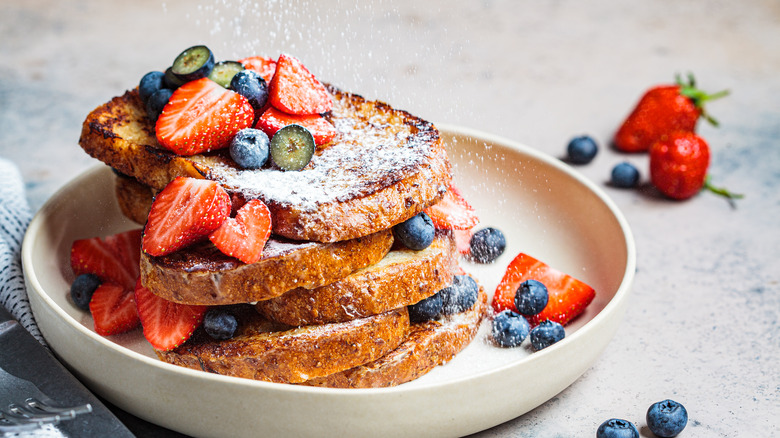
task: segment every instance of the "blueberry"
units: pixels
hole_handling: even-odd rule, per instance
[[[546,286],[537,280],[529,279],[520,284],[517,290],[514,301],[516,307],[519,313],[523,315],[530,316],[538,314],[544,309],[548,302],[548,291]]]
[[[465,275],[455,275],[451,285],[442,289],[439,293],[443,295],[443,301],[442,314],[454,314],[459,313],[471,308],[476,302],[478,298],[479,288],[476,282],[471,276]]]
[[[409,316],[411,322],[422,322],[434,319],[440,314],[443,306],[443,296],[441,293],[437,293],[415,304],[408,306]]]
[[[610,181],[612,186],[622,188],[631,188],[637,185],[640,177],[639,172],[635,166],[627,162],[622,162],[613,167],[611,174],[611,179]]]
[[[207,334],[213,338],[219,340],[225,340],[233,337],[238,325],[236,317],[226,309],[217,307],[213,307],[207,311],[204,317],[202,325]]]
[[[567,154],[570,162],[576,164],[586,164],[592,161],[592,160],[596,155],[598,151],[598,147],[595,141],[590,136],[580,136],[572,139],[567,146]]]
[[[687,425],[688,417],[687,411],[683,405],[675,401],[667,399],[653,404],[648,410],[646,416],[646,421],[648,426],[653,433],[659,437],[665,438],[677,436]]]
[[[268,99],[268,88],[265,80],[260,74],[252,70],[242,70],[235,74],[230,81],[230,89],[240,94],[246,98],[256,111],[264,107]]]
[[[270,146],[270,154],[273,161],[279,168],[285,171],[297,171],[303,169],[311,161],[316,147],[314,138],[308,129],[298,124],[290,124],[283,127],[276,132],[271,139]]]
[[[422,212],[417,215],[393,227],[393,233],[395,238],[408,248],[414,250],[421,250],[427,248],[433,241],[435,232],[435,228],[431,219],[426,213]]]
[[[171,71],[175,77],[185,82],[196,80],[208,76],[215,65],[215,58],[211,50],[207,47],[203,45],[197,45],[189,48],[179,54],[175,59],[171,67]]]
[[[147,101],[146,106],[147,116],[154,122],[155,122],[168,102],[173,93],[173,90],[167,88],[163,88],[152,94]]]
[[[530,338],[532,346],[535,350],[541,350],[561,340],[565,337],[565,331],[563,327],[560,323],[548,320],[544,320],[530,331]]]
[[[93,274],[81,274],[75,278],[74,282],[71,284],[70,293],[72,299],[75,305],[82,310],[89,311],[89,304],[95,290],[100,286],[101,282],[97,276]]]
[[[264,165],[267,161],[269,156],[269,149],[270,141],[268,137],[262,130],[251,128],[245,128],[237,133],[231,142],[229,149],[229,153],[238,166],[245,169],[258,169]]]
[[[504,310],[493,318],[491,331],[492,337],[496,344],[503,347],[514,347],[519,346],[528,335],[530,329],[529,324],[523,316],[510,310]]]
[[[620,419],[611,419],[602,423],[597,430],[596,438],[640,438],[638,430],[634,424],[628,421]]]
[[[482,263],[491,263],[503,253],[506,247],[506,240],[504,234],[498,229],[492,227],[488,227],[478,231],[471,237],[470,244],[470,255],[473,260]]]
[[[140,81],[138,90],[140,98],[145,105],[149,98],[149,97],[160,89],[165,88],[165,73],[158,71],[151,71],[143,76]]]

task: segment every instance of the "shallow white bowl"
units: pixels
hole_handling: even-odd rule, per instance
[[[488,324],[484,324],[476,340],[452,361],[413,382],[392,388],[351,390],[315,388],[252,381],[186,369],[158,361],[139,330],[106,339],[93,332],[91,316],[75,307],[66,297],[73,276],[69,266],[69,249],[73,239],[102,236],[137,227],[122,216],[114,200],[112,172],[102,165],[89,170],[66,185],[44,205],[31,222],[23,246],[22,257],[31,305],[42,332],[57,356],[93,391],[125,410],[151,422],[194,436],[375,436],[456,436],[477,432],[524,414],[562,391],[590,367],[614,335],[624,314],[635,267],[635,249],[630,230],[623,216],[599,188],[562,163],[522,145],[501,138],[461,128],[440,126],[444,141],[448,143],[458,186],[480,215],[482,226],[497,226],[507,235],[507,251],[492,265],[463,264],[465,269],[477,276],[487,291],[493,292],[511,258],[523,251],[594,286],[598,295],[585,313],[566,328],[566,339],[537,353],[525,345],[514,349],[500,349],[486,342]]]

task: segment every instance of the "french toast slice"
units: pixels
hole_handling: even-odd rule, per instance
[[[414,380],[427,373],[436,367],[449,361],[473,341],[479,328],[480,324],[488,309],[488,298],[481,286],[478,299],[471,309],[460,313],[441,317],[440,319],[411,324],[408,335],[402,344],[389,353],[374,361],[347,370],[308,380],[302,384],[312,386],[347,388],[362,388],[394,386]]]
[[[155,257],[145,253],[141,254],[140,270],[144,286],[157,296],[178,303],[196,305],[223,305],[253,302],[276,297],[295,288],[312,289],[327,285],[342,279],[357,270],[379,262],[393,246],[393,236],[391,230],[382,230],[367,236],[331,243],[296,241],[272,235],[266,243],[261,259],[251,264],[245,264],[219,251],[211,242],[205,241],[165,256]],[[117,201],[126,217],[143,225],[146,221],[152,201],[153,190],[130,177],[117,176],[115,180]],[[388,310],[401,306],[395,306],[384,309]]]
[[[299,383],[345,370],[377,359],[390,352],[403,342],[409,330],[409,319],[407,308],[396,309],[382,314],[343,323],[301,327],[297,328],[279,327],[261,317],[252,306],[240,306],[235,309],[239,325],[235,336],[228,340],[213,340],[201,328],[185,343],[171,351],[155,351],[162,361],[194,369],[231,376],[282,383]]]
[[[159,191],[178,175],[218,181],[230,194],[248,199],[258,198],[267,204],[272,214],[273,233],[292,239],[331,242],[364,236],[386,229],[411,217],[438,201],[451,183],[451,166],[438,132],[432,124],[401,110],[328,86],[333,102],[333,110],[323,115],[337,128],[335,139],[317,149],[311,162],[302,170],[285,172],[272,167],[259,170],[243,170],[238,168],[225,150],[184,157],[163,149],[156,140],[153,123],[149,120],[136,90],[131,90],[92,110],[83,123],[79,144],[89,155]]]
[[[293,326],[341,322],[377,314],[393,309],[413,304],[434,294],[451,283],[454,275],[453,268],[457,265],[458,255],[452,233],[442,231],[437,233],[431,245],[419,252],[402,247],[393,249],[379,262],[358,270],[339,281],[311,290],[297,288],[271,299],[258,302],[256,306],[259,312],[271,320]]]

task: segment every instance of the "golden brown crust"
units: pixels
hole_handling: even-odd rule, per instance
[[[115,178],[115,191],[116,199],[121,211],[126,217],[135,222],[142,225],[146,223],[154,196],[154,192],[150,187],[140,183],[132,177],[119,176]]]
[[[162,257],[154,257],[142,252],[140,265],[142,283],[154,294],[170,301],[187,304],[218,305],[253,302],[276,297],[294,288],[310,289],[326,285],[344,278],[357,270],[376,263],[386,255],[392,246],[393,238],[391,230],[384,230],[367,236],[332,243],[302,242],[274,237],[267,242],[260,260],[251,264],[245,264],[222,253],[211,242],[204,242]]]
[[[366,318],[343,323],[303,327],[273,332],[273,327],[249,306],[249,312],[243,311],[242,322],[235,337],[229,340],[215,341],[199,330],[193,337],[180,347],[168,352],[157,351],[158,357],[165,362],[214,373],[238,377],[282,383],[298,383],[344,370],[375,360],[396,348],[405,338],[409,329],[408,313],[405,308]]]
[[[160,190],[176,176],[186,176],[212,179],[221,182],[230,193],[262,199],[271,209],[274,233],[296,240],[339,241],[370,234],[406,220],[439,200],[451,182],[451,167],[437,130],[430,123],[377,101],[368,101],[359,96],[328,87],[334,99],[334,110],[325,116],[337,127],[338,133],[332,142],[319,149],[309,166],[301,172],[282,172],[270,169],[251,171],[237,169],[225,150],[187,157],[178,156],[161,148],[156,140],[153,129],[135,89],[115,98],[91,112],[83,123],[80,144],[87,153],[156,190]],[[277,190],[269,182],[278,183]]]
[[[304,385],[347,388],[362,388],[395,386],[418,378],[436,367],[449,361],[474,339],[487,308],[487,296],[481,288],[478,302],[469,310],[460,314],[448,316],[438,320],[412,324],[407,338],[398,348],[375,361],[340,372],[306,381]]]
[[[293,326],[339,322],[373,315],[418,302],[434,294],[451,283],[458,256],[451,233],[440,232],[429,247],[421,251],[415,251],[404,248],[391,250],[381,261],[359,270],[343,279],[328,285],[311,290],[296,288],[276,298],[258,302],[256,306],[260,312],[268,318],[281,323]]]

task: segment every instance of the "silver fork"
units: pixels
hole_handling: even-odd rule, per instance
[[[42,392],[31,382],[13,375],[0,368],[0,433],[18,432],[35,429],[47,424],[55,424],[61,421],[75,418],[77,415],[92,412],[92,407],[89,403],[71,407],[58,407],[56,403]]]

